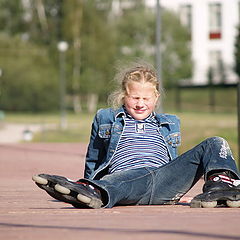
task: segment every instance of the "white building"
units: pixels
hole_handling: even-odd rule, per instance
[[[239,23],[239,12],[240,0],[159,0],[162,7],[170,9],[177,13],[184,24],[190,28],[191,34],[192,57],[194,65],[192,81],[193,84],[206,84],[208,80],[208,73],[210,66],[213,70],[214,76],[215,83],[223,81],[221,76],[226,76],[226,81],[229,83],[233,83],[237,81],[237,77],[233,70],[234,66],[234,45],[237,32],[237,27]],[[155,8],[157,0],[145,0],[147,5]]]

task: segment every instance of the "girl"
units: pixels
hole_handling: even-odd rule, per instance
[[[155,113],[154,110],[161,96],[155,71],[149,66],[145,64],[136,64],[131,67],[120,72],[117,77],[120,82],[119,90],[111,96],[113,108],[99,110],[94,119],[92,126],[91,136],[86,157],[85,172],[84,179],[74,182],[64,177],[54,175],[42,174],[32,176],[35,183],[56,199],[69,203],[78,208],[110,208],[116,205],[141,205],[174,204],[204,175],[205,181],[202,194],[195,197],[191,203],[191,207],[213,207],[222,202],[226,205],[240,207],[240,195],[239,174],[230,149],[226,141],[219,137],[215,137],[207,139],[192,149],[180,156],[177,155],[177,148],[180,144],[180,132],[179,119],[173,115]]]

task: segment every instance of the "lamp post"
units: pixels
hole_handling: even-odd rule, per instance
[[[237,91],[237,107],[238,111],[237,109],[238,113],[238,159],[237,164],[238,162],[238,166],[240,169],[240,79],[238,80]]]
[[[66,105],[65,101],[66,89],[66,85],[65,66],[65,52],[67,51],[68,47],[68,43],[64,41],[60,41],[57,46],[57,47],[59,51],[59,64],[60,72],[59,81],[60,105],[60,129],[66,129],[67,125],[66,114]]]
[[[0,79],[1,77],[3,72],[1,68],[0,69]],[[1,80],[0,83],[0,96],[1,94],[1,90],[2,92],[1,85]]]
[[[162,90],[163,90],[162,75],[162,70],[161,53],[160,45],[161,43],[161,11],[160,0],[157,0],[156,5],[156,67],[159,84],[159,89]],[[160,104],[157,110],[159,112],[163,112],[162,100],[161,99]]]
[[[0,109],[0,121],[4,119],[4,112]],[[3,74],[3,70],[0,68],[0,78],[2,77]],[[0,97],[2,93],[2,89],[1,86],[2,84],[1,84],[1,81],[0,81]],[[1,80],[1,79],[0,80]]]

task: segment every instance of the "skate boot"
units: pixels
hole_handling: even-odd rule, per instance
[[[203,207],[203,208],[226,207],[236,208],[240,207],[240,180],[238,180],[231,178],[229,173],[225,172],[221,174],[217,174],[210,176],[209,180],[204,184],[203,189],[203,193],[198,195],[193,198],[190,204],[190,207],[195,208],[199,208]]]
[[[61,176],[44,174],[40,174],[38,175],[34,175],[32,178],[36,185],[47,192],[50,196],[60,201],[72,204],[75,208],[100,208],[103,204],[100,191],[92,185],[86,182],[80,182],[82,181],[75,182]]]

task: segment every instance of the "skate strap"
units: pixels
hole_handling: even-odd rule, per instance
[[[211,176],[210,179],[211,180],[215,182],[220,181],[227,183],[234,186],[238,186],[240,184],[240,180],[238,180],[228,177],[229,176],[218,174],[220,175]]]
[[[92,189],[92,190],[100,192],[99,191],[97,188],[90,184],[86,182],[81,182],[83,181],[79,180],[74,182],[77,184],[81,184],[79,185],[87,186]]]

